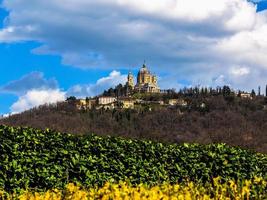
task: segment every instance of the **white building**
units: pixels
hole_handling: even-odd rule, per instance
[[[99,97],[98,100],[98,105],[104,105],[111,104],[117,101],[118,100],[114,97]]]

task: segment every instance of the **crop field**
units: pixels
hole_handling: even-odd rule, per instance
[[[176,184],[172,185],[167,183],[149,187],[145,184],[140,184],[136,186],[132,186],[124,182],[120,182],[117,184],[107,182],[103,187],[97,188],[84,188],[81,186],[70,183],[62,190],[57,189],[53,189],[42,192],[24,191],[20,193],[15,193],[11,194],[3,192],[0,192],[0,196],[3,199],[36,200],[55,200],[68,199],[72,200],[107,199],[116,199],[120,200],[127,199],[141,199],[154,200],[161,199],[182,200],[184,199],[189,200],[193,199],[206,200],[210,200],[223,199],[221,200],[232,199],[238,200],[247,199],[266,199],[266,181],[260,178],[256,178],[252,180],[246,180],[242,182],[229,181],[222,183],[220,178],[214,178],[212,184],[199,185],[193,182],[189,182],[181,184]]]
[[[6,199],[116,199],[172,199],[267,199],[267,156],[263,154],[228,146],[224,144],[201,145],[195,144],[170,145],[148,141],[131,140],[113,137],[100,137],[95,135],[79,136],[58,133],[50,130],[43,131],[30,128],[16,128],[4,126],[0,126],[0,198]]]

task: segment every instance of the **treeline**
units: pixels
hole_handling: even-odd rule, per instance
[[[226,86],[214,88],[210,87],[199,87],[183,88],[176,92],[176,90],[174,89],[162,90],[162,94],[150,94],[147,96],[152,97],[161,97],[170,98],[189,97],[198,97],[203,96],[201,97],[215,96],[222,95],[225,97],[231,97],[236,96],[240,97],[242,93],[247,93],[245,92],[240,90],[236,92],[228,86],[224,85]],[[101,95],[105,96],[118,97],[127,96],[131,95],[132,96],[139,95],[141,94],[136,94],[134,90],[130,87],[126,85],[119,84],[114,88],[108,88],[110,89],[104,91]],[[251,97],[260,96],[261,94],[261,89],[259,86],[257,95],[254,89],[250,92]],[[267,85],[266,88],[266,95],[264,96],[267,96]],[[147,94],[143,94],[144,97]]]
[[[135,94],[144,99],[150,101],[182,97],[187,101],[188,105],[183,107],[177,106],[143,105],[134,110],[123,110],[119,109],[113,110],[100,110],[78,111],[74,105],[64,102],[53,105],[45,105],[30,110],[23,113],[0,120],[1,124],[16,126],[27,126],[44,129],[49,128],[62,132],[81,134],[95,133],[99,135],[112,135],[133,138],[151,139],[152,140],[170,143],[194,142],[206,144],[207,143],[226,143],[231,145],[244,147],[267,153],[267,99],[263,96],[256,96],[251,99],[243,99],[234,94],[228,87],[215,89],[211,91],[205,91],[191,89],[186,91],[166,94],[155,95]]]

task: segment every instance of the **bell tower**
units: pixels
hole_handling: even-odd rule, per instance
[[[132,89],[134,89],[134,77],[132,73],[130,71],[128,74],[127,81],[127,85]]]

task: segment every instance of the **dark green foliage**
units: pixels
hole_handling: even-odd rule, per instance
[[[125,85],[124,86],[121,84],[117,85],[114,89],[112,88],[111,88],[106,91],[106,89],[103,93],[103,96],[107,96],[118,97],[126,96],[131,92],[131,88],[129,86]]]
[[[174,183],[185,180],[189,180],[206,182],[215,177],[220,176],[225,179],[249,179],[255,176],[267,178],[267,156],[262,154],[258,154],[238,148],[229,147],[225,144],[209,145],[186,144],[182,145],[167,145],[160,143],[156,143],[149,141],[128,140],[112,137],[101,137],[93,135],[85,136],[80,137],[68,134],[62,134],[48,130],[42,131],[30,128],[16,128],[0,126],[0,187],[8,191],[27,188],[46,189],[65,186],[67,182],[79,182],[86,186],[95,185],[101,185],[108,181],[118,181],[120,180],[129,181],[134,184],[145,183],[152,185],[167,181]]]
[[[251,94],[252,97],[254,98],[256,95],[255,91],[256,90],[252,89]]]
[[[71,96],[66,99],[68,101],[76,101],[77,100],[75,96]]]

